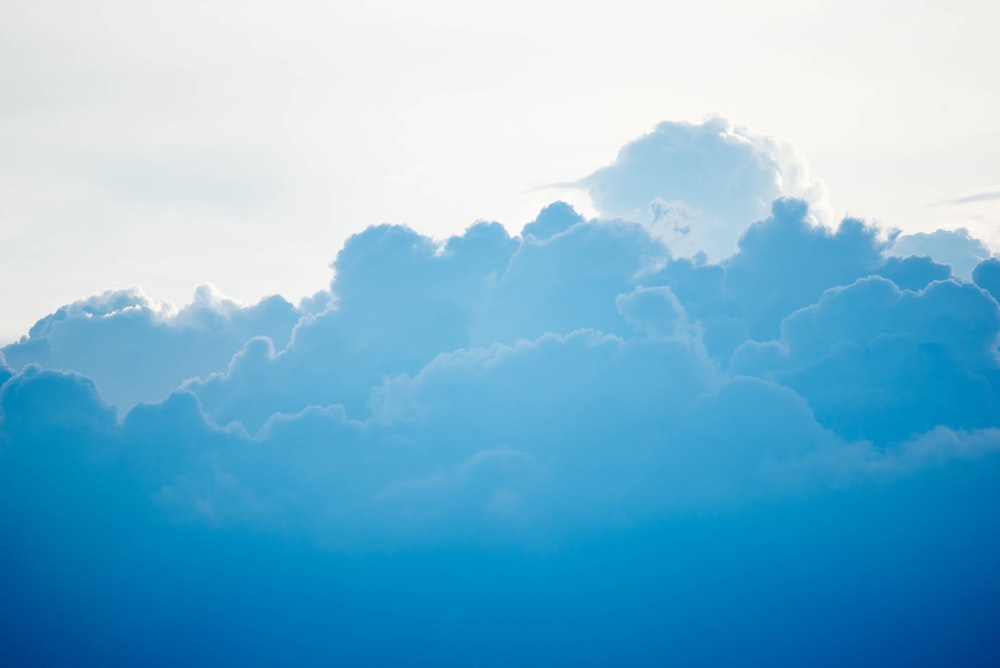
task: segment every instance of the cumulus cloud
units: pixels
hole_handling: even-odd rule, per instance
[[[812,203],[814,220],[829,222],[831,215],[823,184],[810,178],[808,167],[791,147],[772,138],[758,136],[718,116],[699,124],[662,122],[653,131],[623,146],[613,163],[580,180],[578,185],[586,188],[596,209],[605,217],[617,217],[646,222],[657,235],[667,241],[676,255],[690,256],[702,252],[716,261],[732,253],[742,229],[750,222],[764,216],[771,201],[782,196],[796,197]]]
[[[891,248],[892,254],[900,256],[928,256],[937,261],[951,266],[953,272],[958,276],[968,279],[976,265],[992,256],[986,244],[971,235],[965,228],[954,230],[939,230],[929,233],[917,233],[898,236]]]
[[[17,369],[36,364],[49,368],[75,371],[94,378],[102,395],[124,412],[140,401],[161,400],[185,380],[225,369],[231,358],[252,335],[268,336],[278,346],[284,346],[303,312],[278,296],[266,298],[254,306],[245,307],[221,295],[211,285],[197,287],[193,301],[177,311],[171,305],[154,302],[137,289],[114,290],[69,304],[36,322],[27,335],[1,349],[11,367]]]
[[[719,263],[673,257],[665,243],[640,222],[585,220],[564,203],[552,204],[513,238],[497,223],[480,223],[441,243],[401,226],[374,227],[351,238],[336,258],[330,290],[310,313],[276,297],[246,308],[203,288],[181,312],[165,313],[136,291],[111,292],[66,307],[38,322],[27,338],[3,351],[14,364],[3,390],[4,437],[13,444],[51,440],[100,441],[111,461],[121,461],[166,515],[216,525],[295,527],[340,545],[403,536],[491,535],[551,535],[563,529],[638,521],[683,508],[724,506],[854,481],[877,458],[938,428],[983,435],[996,426],[1000,308],[990,293],[992,262],[975,270],[981,286],[950,277],[949,268],[922,257],[885,257],[887,243],[874,227],[849,218],[834,229],[815,225],[801,200],[776,200],[768,217],[746,227],[733,254]],[[120,406],[151,398],[115,419],[107,398]]]
[[[781,341],[744,343],[734,354],[733,370],[779,379],[808,399],[822,422],[845,436],[892,443],[924,432],[940,424],[962,429],[993,427],[1000,379],[996,350],[1000,314],[995,299],[973,284],[938,280],[919,292],[903,290],[882,277],[870,277],[826,292],[817,304],[799,310],[783,320]]]
[[[468,630],[476,646],[489,640],[482,605],[517,619],[597,614],[602,623],[567,622],[560,632],[578,639],[580,663],[659,664],[664,641],[673,657],[704,659],[710,620],[723,614],[750,639],[768,631],[757,612],[764,586],[776,628],[804,639],[793,655],[810,665],[830,623],[801,611],[836,608],[841,631],[858,635],[931,629],[941,633],[905,656],[942,659],[958,642],[969,665],[997,650],[995,637],[969,622],[994,614],[1000,541],[994,540],[1000,464],[1000,262],[988,258],[964,273],[937,255],[899,255],[900,244],[859,219],[818,226],[807,201],[780,198],[742,224],[725,258],[685,257],[647,221],[586,219],[562,202],[545,207],[516,237],[498,223],[479,222],[450,239],[434,240],[403,226],[375,226],[351,237],[335,259],[331,287],[296,307],[277,296],[246,307],[203,287],[179,312],[157,305],[137,290],[116,290],[68,305],[39,321],[24,339],[0,351],[0,508],[0,581],[8,594],[0,604],[6,664],[145,663],[152,645],[166,665],[204,661],[189,648],[202,633],[220,662],[403,663],[444,625]],[[728,164],[773,184],[782,171],[746,138],[722,136],[712,123],[694,128],[660,128],[661,136],[622,152],[621,166],[661,143]],[[905,595],[916,588],[959,619],[914,620]],[[580,593],[583,586],[629,609],[627,618],[652,620],[648,628],[615,622]],[[559,635],[534,639],[541,665],[560,655]],[[743,215],[751,194],[739,185],[726,215]],[[459,647],[443,663],[478,663],[475,650]],[[51,647],[31,633],[43,622],[62,643]],[[388,622],[399,644],[373,642]],[[163,628],[177,628],[183,644],[159,640]],[[494,664],[511,664],[518,653],[500,648]],[[636,656],[610,656],[607,647],[638,648]],[[857,657],[847,648],[833,653],[838,665]],[[735,656],[713,648],[713,661],[730,664]],[[275,599],[295,612],[274,620]],[[693,216],[695,204],[662,208]],[[868,595],[864,611],[847,602]],[[99,601],[83,615],[81,600]]]

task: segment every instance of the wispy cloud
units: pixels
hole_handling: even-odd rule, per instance
[[[932,203],[925,205],[932,207],[952,207],[976,203],[996,200],[1000,200],[1000,187],[952,199]]]

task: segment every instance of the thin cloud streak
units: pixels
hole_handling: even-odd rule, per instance
[[[925,206],[932,207],[952,207],[975,203],[997,200],[1000,199],[1000,188],[993,189],[953,199],[931,203]]]

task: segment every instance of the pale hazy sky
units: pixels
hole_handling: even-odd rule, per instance
[[[459,231],[477,219],[498,219],[515,232],[547,202],[563,197],[589,214],[585,193],[538,187],[578,179],[613,160],[620,146],[666,120],[697,121],[716,113],[755,133],[789,143],[826,185],[833,210],[907,230],[966,227],[996,248],[1000,245],[1000,174],[998,5],[994,2],[708,2],[679,4],[634,1],[384,2],[342,9],[323,2],[161,2],[8,0],[0,11],[0,273],[4,287],[0,339],[10,341],[59,305],[108,288],[139,285],[152,297],[184,304],[204,281],[246,302],[277,291],[294,300],[328,285],[330,263],[346,236],[378,222],[405,223],[438,237]]]

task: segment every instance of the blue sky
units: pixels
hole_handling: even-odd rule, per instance
[[[989,77],[991,6],[789,3],[763,9],[721,2],[687,10],[638,3],[382,5],[349,11],[303,2],[278,12],[262,4],[134,5],[113,3],[14,3],[2,33],[5,91],[0,107],[0,271],[6,272],[0,371],[0,657],[2,665],[995,665],[1000,654],[1000,485],[1000,263],[996,249],[996,85]]]

